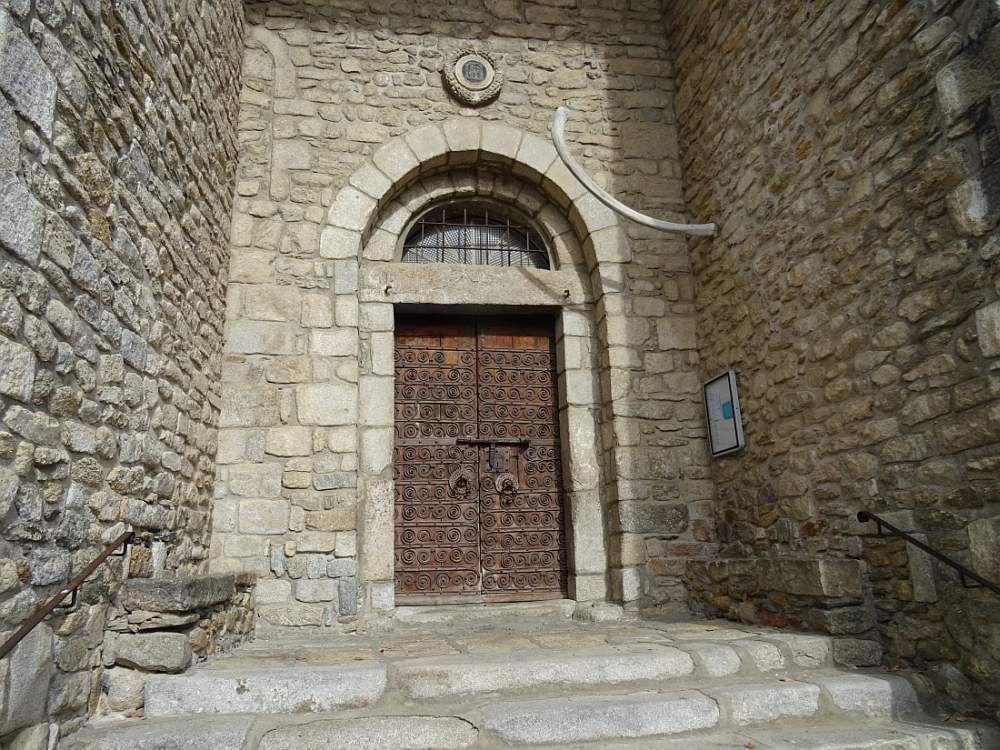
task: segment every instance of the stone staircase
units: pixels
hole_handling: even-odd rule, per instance
[[[152,675],[145,685],[145,719],[97,721],[59,745],[65,750],[101,749],[112,750],[307,750],[311,748],[485,748],[538,745],[558,747],[809,749],[816,750],[992,750],[1000,747],[1000,735],[985,727],[929,724],[909,681],[880,671],[846,671],[833,665],[829,638],[713,622],[663,622],[648,620],[582,622],[572,619],[573,602],[539,604],[400,610],[392,633],[365,635],[296,634],[258,640],[179,675]]]

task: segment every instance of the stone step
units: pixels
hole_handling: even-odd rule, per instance
[[[329,748],[351,748],[355,750],[425,750],[496,746],[496,739],[467,719],[456,716],[396,715],[339,718],[321,714],[306,718],[239,716],[151,719],[92,726],[60,742],[59,750],[268,750],[325,750]],[[1000,746],[1000,731],[983,726],[945,727],[898,721],[867,721],[862,725],[843,721],[811,724],[807,727],[761,728],[688,734],[678,738],[662,736],[633,739],[608,738],[547,746],[552,750],[599,748],[606,750],[730,750],[753,748],[757,750],[994,750]],[[666,727],[662,715],[658,720]]]
[[[695,737],[625,740],[608,742],[545,746],[547,750],[576,750],[599,747],[603,750],[743,750],[749,748],[756,750],[992,750],[1000,747],[1000,731],[987,726],[944,727],[918,723],[894,722],[866,722],[863,727],[842,723],[830,725],[815,725],[804,728],[778,729],[754,729],[749,731],[700,734]]]
[[[481,728],[509,743],[525,745],[584,742],[672,735],[697,731],[773,725],[779,722],[792,723],[846,717],[868,720],[893,718],[915,714],[918,704],[913,689],[905,679],[887,676],[837,673],[817,676],[806,682],[796,680],[724,684],[694,690],[572,697],[523,701],[507,701],[491,703],[483,709]]]
[[[568,599],[560,599],[534,602],[441,605],[437,606],[397,606],[394,612],[394,621],[400,625],[446,625],[450,626],[462,624],[490,623],[507,618],[557,618],[567,619],[572,617],[577,607],[577,601]]]
[[[398,687],[411,699],[436,698],[447,696],[466,696],[482,693],[509,692],[556,686],[580,686],[613,685],[629,682],[672,679],[692,674],[695,669],[695,662],[688,653],[673,647],[654,644],[633,644],[615,648],[585,649],[567,653],[549,652],[520,654],[513,658],[508,654],[485,656],[428,657],[403,661],[390,666],[390,673]]]
[[[386,671],[384,663],[376,662],[367,664],[320,667],[249,670],[245,669],[197,669],[181,675],[149,675],[145,688],[145,715],[149,717],[174,716],[189,714],[278,714],[320,712],[334,709],[372,705],[382,699],[386,686]]]

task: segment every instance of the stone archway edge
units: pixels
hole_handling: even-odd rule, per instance
[[[591,195],[564,165],[553,145],[539,136],[503,125],[462,118],[425,126],[390,141],[377,150],[371,160],[354,172],[345,187],[337,193],[327,213],[327,224],[321,236],[320,255],[326,258],[356,257],[359,247],[370,231],[380,208],[386,204],[400,187],[408,184],[415,175],[448,163],[458,166],[473,163],[478,158],[509,163],[518,175],[543,186],[556,203],[566,209],[571,223],[581,238],[592,237],[597,260],[611,260],[619,239],[607,236],[603,239],[609,246],[602,252],[599,230],[618,226],[617,215]],[[614,258],[616,263],[629,260]]]
[[[586,188],[591,193],[612,210],[633,221],[661,231],[675,232],[698,236],[712,236],[717,232],[715,223],[699,224],[682,224],[660,220],[637,211],[631,208],[612,196],[597,185],[581,166],[577,164],[570,153],[564,137],[564,130],[569,111],[561,105],[557,110],[551,126],[551,135],[558,155],[569,170]]]

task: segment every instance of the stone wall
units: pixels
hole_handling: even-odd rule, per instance
[[[125,2],[5,0],[0,6],[0,408],[0,641],[129,524],[151,544],[145,572],[166,576],[203,571],[207,555],[220,370],[243,23],[239,0],[139,1]],[[0,665],[0,743],[22,727],[54,721],[69,729],[97,702],[107,604],[123,575],[120,559],[101,568],[81,589],[78,607],[48,619]]]
[[[837,0],[825,3],[742,3],[720,0],[672,4],[667,23],[677,72],[677,104],[689,211],[720,223],[719,237],[691,243],[704,375],[734,366],[740,373],[748,448],[712,465],[719,493],[714,532],[724,558],[855,559],[863,562],[866,607],[844,617],[806,618],[791,596],[759,578],[747,586],[721,584],[732,566],[718,567],[716,581],[692,570],[696,607],[752,620],[820,627],[845,635],[876,630],[888,663],[918,666],[965,711],[979,695],[992,712],[1000,705],[1000,601],[985,591],[963,590],[954,574],[898,540],[881,539],[853,519],[860,508],[878,513],[997,580],[1000,470],[1000,353],[997,257],[1000,252],[1000,117],[997,3],[974,0]]]
[[[359,248],[332,231],[320,242],[331,203],[350,178],[357,209],[384,193],[398,164],[371,162],[377,148],[424,125],[465,117],[477,127],[500,123],[546,140],[551,117],[560,103],[571,107],[569,134],[577,154],[598,180],[630,203],[661,214],[683,219],[673,108],[673,86],[658,2],[490,2],[406,4],[339,0],[322,4],[250,3],[241,118],[241,152],[234,217],[213,558],[213,570],[251,572],[264,576],[258,590],[263,621],[271,625],[328,624],[355,612],[359,450],[358,369],[373,362],[372,341],[390,341],[391,309],[361,323],[374,337],[359,339]],[[637,605],[683,600],[678,567],[667,558],[703,548],[711,499],[696,370],[692,285],[684,241],[630,225],[596,280],[621,292],[596,308],[597,327],[610,346],[590,354],[607,377],[596,386],[606,455],[605,470],[613,596]],[[463,109],[444,90],[440,69],[447,54],[468,45],[492,52],[507,79],[497,101],[478,110]],[[356,219],[349,206],[331,224],[348,227]],[[387,405],[359,404],[381,420]],[[476,170],[475,153],[462,164]],[[408,146],[399,152],[416,161]]]

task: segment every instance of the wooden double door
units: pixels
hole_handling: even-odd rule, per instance
[[[566,596],[566,558],[553,321],[543,317],[467,317],[411,316],[397,318],[395,358],[395,586],[398,602],[405,604],[493,601],[525,601]]]

